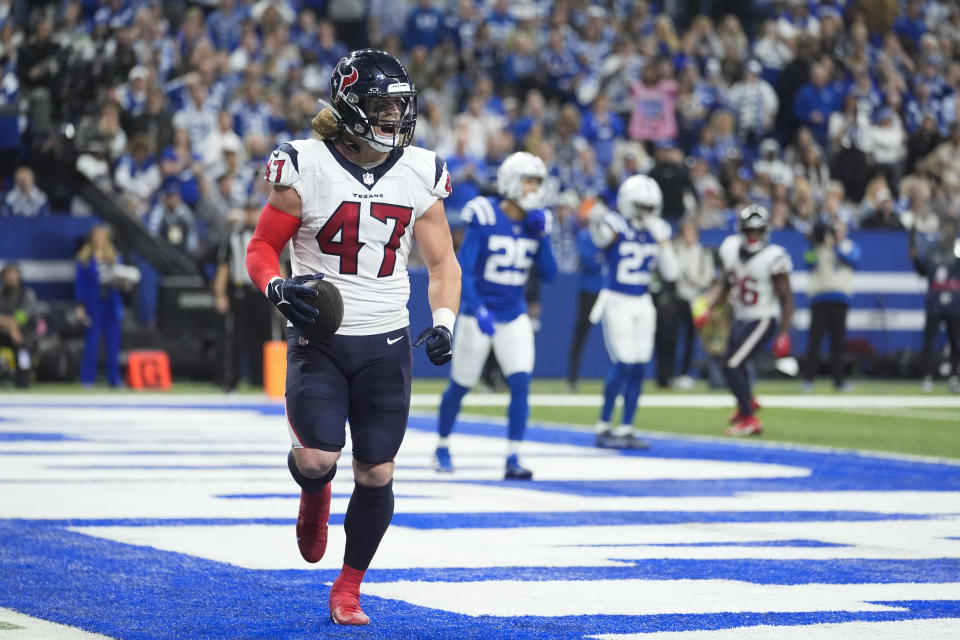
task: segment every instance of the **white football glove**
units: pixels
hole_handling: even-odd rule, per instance
[[[669,223],[659,218],[651,218],[645,221],[645,225],[653,238],[658,243],[671,240],[672,230]]]

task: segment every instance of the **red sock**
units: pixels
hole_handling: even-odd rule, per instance
[[[341,571],[334,583],[333,588],[348,590],[358,594],[361,582],[365,574],[365,570],[358,570],[346,564],[343,564]]]
[[[369,623],[369,618],[362,610],[359,603],[359,590],[365,571],[359,570],[344,564],[340,574],[334,582],[330,592],[329,604],[331,617],[335,623],[343,625],[364,625]]]

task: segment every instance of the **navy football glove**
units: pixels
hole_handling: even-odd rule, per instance
[[[413,344],[415,348],[424,343],[427,355],[433,364],[438,365],[443,365],[450,361],[452,357],[452,337],[450,331],[445,327],[441,325],[426,328],[418,337]]]
[[[474,312],[481,332],[488,336],[492,336],[495,331],[495,322],[493,316],[484,305],[479,305]]]
[[[541,209],[534,209],[529,212],[524,220],[524,224],[528,232],[535,237],[540,238],[548,234],[548,230],[547,215],[545,211]]]
[[[309,281],[322,279],[324,274],[314,274],[297,276],[285,280],[276,278],[268,284],[266,294],[269,300],[276,306],[279,311],[297,327],[311,327],[319,315],[319,310],[303,299],[318,296],[318,291],[303,284]]]

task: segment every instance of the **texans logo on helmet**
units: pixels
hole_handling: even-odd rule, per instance
[[[345,89],[354,84],[358,81],[359,77],[357,69],[348,63],[344,63],[339,67],[337,71],[340,76],[340,80],[337,91],[337,97],[346,99]]]

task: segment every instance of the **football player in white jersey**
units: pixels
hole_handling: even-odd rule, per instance
[[[739,233],[726,237],[719,250],[724,276],[709,298],[705,310],[693,320],[696,328],[703,328],[713,309],[729,298],[733,308],[733,318],[723,372],[737,403],[737,410],[730,419],[727,435],[738,437],[761,434],[762,426],[754,412],[760,407],[753,396],[746,363],[758,353],[775,334],[773,353],[777,359],[789,356],[791,349],[789,334],[794,306],[793,296],[789,278],[792,267],[791,259],[783,247],[770,243],[768,230],[769,214],[763,206],[749,205],[738,214]]]
[[[292,446],[287,467],[302,490],[296,530],[300,552],[308,562],[318,562],[325,551],[331,494],[330,487],[345,440],[345,423],[350,424],[355,485],[344,519],[346,542],[343,567],[329,594],[330,617],[338,624],[358,625],[370,622],[359,604],[359,585],[393,516],[393,461],[403,438],[409,411],[412,358],[411,347],[424,343],[430,360],[438,366],[450,360],[455,312],[459,304],[460,274],[442,201],[451,191],[446,164],[431,151],[410,146],[417,117],[416,91],[402,64],[389,53],[367,49],[352,52],[337,63],[331,78],[331,100],[313,120],[315,138],[284,143],[268,157],[265,178],[274,185],[248,249],[247,268],[252,280],[289,320],[286,389],[286,412]],[[406,305],[410,291],[406,262],[414,239],[427,265],[433,322],[411,346]],[[310,330],[319,312],[304,299],[317,293],[304,283],[322,277],[336,285],[343,297],[343,320],[335,335],[317,340]],[[289,241],[293,276],[285,281],[279,273],[279,254]]]
[[[534,334],[524,295],[531,268],[535,263],[541,280],[550,281],[556,277],[557,267],[550,243],[551,214],[542,208],[546,169],[541,159],[527,152],[516,152],[506,158],[497,171],[497,189],[501,197],[475,197],[464,206],[468,226],[458,255],[463,275],[462,311],[457,324],[449,385],[443,395],[438,414],[438,446],[435,453],[435,466],[438,471],[453,472],[448,441],[464,396],[479,380],[484,363],[492,348],[503,371],[511,396],[508,408],[508,450],[504,479],[530,480],[533,473],[519,463],[519,449],[525,433],[529,411],[528,396],[534,361]]]
[[[635,436],[633,424],[647,364],[652,354],[656,329],[656,313],[648,289],[652,269],[657,266],[663,280],[674,281],[679,274],[679,263],[670,241],[671,227],[660,216],[663,197],[658,184],[647,175],[634,175],[622,182],[617,195],[617,212],[595,210],[590,217],[589,230],[594,244],[604,251],[608,267],[605,283],[591,312],[590,320],[595,323],[602,320],[604,338],[612,365],[604,384],[603,403],[596,427],[596,445],[607,448],[646,449],[649,445]],[[620,393],[625,397],[620,425],[612,429],[610,423],[615,402]]]

